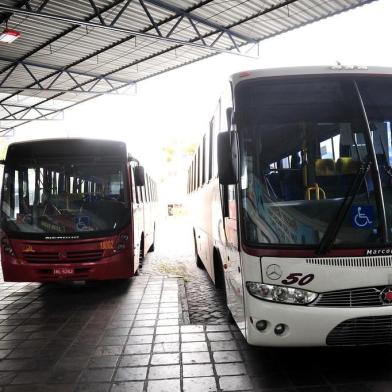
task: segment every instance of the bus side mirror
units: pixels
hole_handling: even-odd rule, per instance
[[[239,179],[238,147],[238,136],[237,132],[233,131],[227,132],[222,132],[218,134],[217,147],[218,171],[219,183],[223,185],[233,185],[237,183]]]
[[[144,186],[145,184],[145,178],[144,167],[142,166],[137,166],[134,169],[135,186]]]

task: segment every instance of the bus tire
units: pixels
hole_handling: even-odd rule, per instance
[[[205,269],[205,267],[201,259],[198,254],[197,248],[197,244],[195,232],[194,233],[194,246],[195,256],[196,266],[200,269]]]
[[[222,290],[224,304],[226,312],[226,319],[229,324],[235,324],[235,321],[231,311],[230,310],[227,303],[227,294],[226,285],[223,266],[222,260],[218,250],[214,247],[213,256],[214,267],[215,281],[215,288]]]
[[[215,248],[214,247],[213,254],[214,269],[215,283],[215,288],[218,289],[224,289],[226,293],[225,285],[225,282],[223,265],[219,251]]]
[[[144,235],[142,235],[140,243],[139,254],[139,267],[143,266],[142,265],[142,264],[144,257]]]

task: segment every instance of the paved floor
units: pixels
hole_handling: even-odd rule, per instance
[[[155,275],[161,275],[178,276],[183,279],[190,322],[193,324],[226,324],[227,316],[223,290],[216,290],[206,271],[196,266],[193,244],[193,238],[190,223],[186,217],[178,217],[176,218],[169,218],[163,223],[165,228],[158,237],[157,252],[149,255],[143,265],[143,273]],[[170,237],[163,236],[164,233],[170,233]],[[174,245],[172,237],[176,239]],[[175,233],[174,237],[171,233]]]
[[[62,285],[14,284],[0,283],[0,391],[107,392],[139,391],[158,392],[250,391],[273,392],[392,392],[392,350],[388,348],[342,349],[264,349],[251,347],[246,344],[236,327],[227,325],[221,316],[204,323],[183,325],[181,292],[182,280],[174,276],[185,276],[185,287],[191,316],[193,306],[202,308],[197,312],[201,316],[207,307],[200,298],[193,300],[197,285],[203,290],[208,281],[202,270],[197,276],[191,259],[192,251],[186,238],[188,231],[184,221],[180,221],[180,229],[174,232],[177,223],[172,220],[163,223],[156,254],[148,254],[142,274],[125,283],[106,283],[95,285]]]

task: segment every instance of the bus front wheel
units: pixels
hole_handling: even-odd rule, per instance
[[[233,324],[235,323],[235,321],[231,311],[230,310],[227,303],[227,296],[225,276],[222,260],[218,250],[214,248],[213,255],[214,266],[215,282],[215,288],[222,291],[223,300],[226,312],[226,318],[228,323]]]

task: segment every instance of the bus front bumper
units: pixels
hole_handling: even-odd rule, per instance
[[[132,261],[130,252],[124,252],[113,256],[104,258],[97,262],[42,264],[30,264],[20,260],[2,255],[2,265],[4,281],[11,282],[43,282],[70,281],[97,280],[128,279],[134,275]]]
[[[308,346],[375,344],[384,343],[379,335],[390,337],[392,342],[392,332],[389,332],[392,324],[392,306],[386,306],[355,308],[332,308],[312,306],[300,306],[282,304],[259,300],[246,293],[247,312],[246,323],[246,337],[249,344],[259,346],[303,347]],[[359,318],[366,318],[364,330],[352,330],[357,321],[353,321],[347,328],[340,328],[340,334],[337,339],[331,339],[332,330],[336,336],[337,327],[345,321]],[[256,323],[261,320],[265,320],[267,327],[262,331],[257,330]],[[275,330],[279,324],[284,324],[284,333],[278,335]],[[355,333],[358,335],[358,342],[352,339]]]

